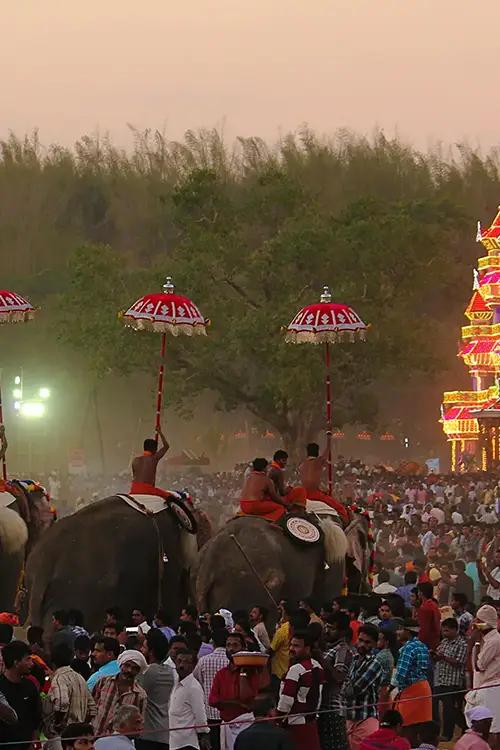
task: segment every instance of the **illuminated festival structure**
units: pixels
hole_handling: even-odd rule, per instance
[[[444,393],[441,418],[443,429],[451,446],[451,471],[476,469],[489,470],[500,465],[500,395],[499,390],[500,368],[500,208],[491,226],[486,230],[482,230],[478,222],[477,239],[487,251],[487,255],[478,259],[478,270],[474,272],[474,287],[471,299],[465,311],[469,324],[462,327],[462,345],[458,354],[469,369],[473,389],[465,391],[452,391]]]

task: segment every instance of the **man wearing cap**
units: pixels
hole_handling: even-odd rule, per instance
[[[484,706],[477,706],[466,711],[466,719],[471,726],[455,744],[455,750],[491,750],[488,740],[493,718],[493,714],[490,709]]]
[[[473,690],[466,695],[467,708],[479,704],[491,710],[492,718],[491,733],[496,736],[497,745],[500,731],[500,664],[500,634],[497,629],[497,613],[496,608],[490,605],[484,605],[478,609],[474,623],[474,634],[479,637],[472,650]]]
[[[432,705],[431,688],[427,678],[430,662],[429,651],[427,647],[418,637],[419,625],[415,620],[406,619],[398,630],[398,639],[402,645],[397,662],[396,672],[393,678],[393,685],[398,688],[398,697],[393,707],[400,712],[403,718],[403,734],[415,744],[415,725],[432,720]]]
[[[138,685],[136,679],[138,675],[147,669],[147,661],[141,652],[134,650],[125,650],[117,659],[120,671],[117,675],[100,678],[94,688],[92,694],[97,707],[97,714],[94,721],[94,727],[96,735],[112,733],[114,716],[117,707],[124,705],[135,705],[144,717],[147,695],[143,688]]]

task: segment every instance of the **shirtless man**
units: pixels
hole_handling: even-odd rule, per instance
[[[167,452],[169,448],[169,444],[160,427],[158,434],[162,442],[162,446],[159,450],[157,440],[147,438],[144,442],[144,452],[142,456],[137,456],[132,463],[132,472],[133,476],[130,494],[147,494],[168,497],[168,493],[156,487],[156,473],[158,464]]]
[[[279,520],[287,508],[287,504],[277,491],[273,480],[267,475],[266,470],[268,466],[268,461],[264,458],[256,458],[252,464],[252,471],[245,477],[240,503],[240,510],[246,515],[255,515],[263,517],[269,520]]]
[[[305,488],[308,499],[324,503],[336,510],[346,523],[349,519],[346,508],[340,502],[335,500],[320,489],[322,472],[327,464],[330,450],[331,432],[327,432],[327,440],[325,448],[322,454],[319,453],[319,447],[317,443],[309,443],[306,448],[307,456],[306,460],[300,465],[299,469],[302,485]]]
[[[288,460],[288,453],[283,450],[279,450],[274,453],[273,459],[268,469],[268,476],[272,481],[276,491],[281,497],[285,497],[287,495],[291,488],[285,486],[285,477],[284,473]]]

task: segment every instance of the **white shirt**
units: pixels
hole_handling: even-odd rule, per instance
[[[170,750],[178,750],[185,747],[192,747],[199,750],[198,734],[209,732],[206,713],[203,689],[192,674],[179,681],[172,691],[169,710],[169,723],[170,729],[169,746]],[[183,729],[194,725],[200,727],[196,729]]]
[[[164,662],[164,664],[171,667],[173,671],[174,682],[174,686],[178,683],[179,679],[175,663],[171,657],[169,656]]]
[[[388,582],[382,582],[373,589],[373,592],[380,595],[385,595],[390,594],[396,592],[397,588]]]
[[[487,595],[492,597],[493,599],[498,600],[500,599],[500,588],[496,588],[490,584],[489,584],[487,588]],[[500,567],[496,567],[490,573],[491,577],[497,581],[500,581]]]
[[[458,511],[454,511],[451,515],[451,519],[453,524],[463,524],[464,522],[463,516]]]
[[[445,522],[445,514],[443,510],[439,508],[435,507],[433,507],[430,511],[430,516],[436,518],[436,521],[437,519],[439,525],[444,524]]]

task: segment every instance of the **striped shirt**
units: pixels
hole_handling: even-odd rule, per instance
[[[205,706],[208,719],[214,721],[220,720],[220,712],[215,708],[209,705],[208,700],[216,674],[228,665],[229,661],[224,647],[218,647],[212,653],[205,656],[199,660],[193,673],[195,677],[201,685],[203,689],[205,700]]]
[[[315,712],[319,710],[321,702],[322,690],[325,679],[324,671],[319,662],[313,659],[306,659],[291,666],[281,684],[278,711],[289,715],[288,724],[293,725],[304,724],[315,719]],[[299,714],[310,714],[305,716]]]
[[[52,676],[50,686],[46,698],[42,703],[45,732],[48,738],[58,736],[63,729],[70,724],[88,722],[96,716],[96,706],[85,680],[68,665],[57,669]]]
[[[113,728],[113,721],[115,712],[117,708],[123,705],[135,705],[144,717],[147,698],[145,691],[138,685],[135,682],[130,689],[120,694],[118,690],[118,681],[119,675],[101,678],[96,684],[92,694],[97,707],[97,714],[94,720],[94,727],[96,735],[112,734]]]

